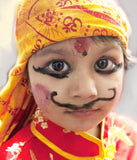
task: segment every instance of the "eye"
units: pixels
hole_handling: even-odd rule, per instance
[[[64,72],[68,70],[69,68],[68,64],[66,62],[62,61],[53,61],[55,62],[51,62],[48,67],[51,71],[62,72]]]
[[[114,63],[110,60],[106,59],[101,59],[97,61],[96,64],[96,68],[101,69],[99,70],[103,70],[112,69],[114,67]]]
[[[120,68],[122,64],[116,64],[115,59],[110,57],[103,57],[105,56],[102,57],[98,60],[97,61],[95,64],[94,69],[95,67],[96,72],[103,74],[108,74],[112,73],[116,71]]]
[[[34,65],[33,68],[33,70],[36,72],[38,72],[42,74],[45,74],[51,76],[55,78],[61,78],[59,79],[64,78],[68,78],[68,74],[70,73],[71,69],[68,63],[63,60],[54,60],[49,62],[48,62],[45,67],[37,67],[37,69]]]

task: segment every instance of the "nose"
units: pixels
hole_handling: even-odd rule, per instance
[[[83,99],[91,98],[95,98],[97,95],[97,90],[95,80],[95,78],[94,78],[90,75],[83,74],[83,75],[75,77],[72,82],[72,85],[70,89],[71,91],[71,96],[74,97],[79,97]]]

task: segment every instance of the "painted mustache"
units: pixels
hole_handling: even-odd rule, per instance
[[[116,95],[116,89],[114,88],[109,89],[107,90],[112,90],[113,92],[113,96],[108,98],[98,98],[86,104],[82,105],[82,107],[77,106],[72,104],[62,104],[56,101],[55,101],[54,97],[57,96],[57,92],[55,91],[51,93],[51,98],[52,102],[58,106],[58,107],[62,107],[67,108],[72,110],[76,110],[89,109],[97,102],[100,101],[110,101],[114,99]]]

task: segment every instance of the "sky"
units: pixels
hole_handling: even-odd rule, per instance
[[[7,75],[10,68],[15,64],[17,55],[17,50],[16,48],[14,27],[15,17],[16,8],[17,2],[20,0],[0,0],[0,89],[6,83],[7,79]],[[137,65],[128,70],[126,74],[125,79],[124,89],[121,100],[116,110],[117,112],[122,113],[123,113],[132,117],[137,120]],[[136,8],[137,4],[137,0],[130,0],[130,2],[127,0],[120,0],[122,7],[125,9],[128,16],[130,20],[132,28],[132,35],[129,42],[130,48],[135,56],[136,55],[137,55],[137,19],[136,21],[137,14],[137,10]]]

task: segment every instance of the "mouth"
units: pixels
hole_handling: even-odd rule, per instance
[[[80,118],[83,117],[88,117],[92,116],[96,113],[100,111],[100,108],[92,108],[90,109],[83,109],[73,110],[69,110],[65,111],[65,113],[73,116],[80,117]]]

